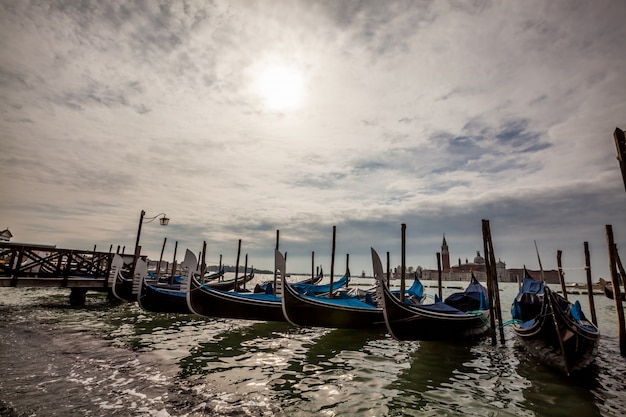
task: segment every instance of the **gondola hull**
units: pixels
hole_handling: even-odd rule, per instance
[[[290,323],[300,326],[351,329],[367,329],[384,328],[384,320],[382,309],[370,306],[357,300],[338,299],[334,300],[322,297],[309,296],[298,293],[292,287],[283,284],[284,292],[282,302],[282,307],[284,315]]]
[[[238,293],[225,291],[213,288],[205,284],[200,284],[195,277],[190,280],[190,288],[186,295],[187,304],[191,312],[201,316],[213,318],[227,318],[264,321],[277,321],[282,322],[286,321],[282,311],[280,298],[270,294]]]
[[[153,312],[170,313],[176,313],[187,314],[191,313],[187,305],[186,292],[176,289],[168,288],[150,284],[144,280],[137,300],[142,309]]]
[[[376,280],[383,304],[383,312],[386,326],[389,332],[395,339],[403,341],[414,340],[448,340],[483,336],[489,329],[487,312],[466,313],[458,312],[443,312],[431,310],[429,306],[419,306],[403,304],[398,297],[394,296],[382,280]]]
[[[545,365],[558,370],[568,375],[579,371],[591,364],[597,353],[600,336],[598,329],[592,324],[587,322],[584,326],[577,324],[560,306],[565,302],[562,298],[545,287],[541,311],[534,319],[515,326],[514,330],[518,340],[526,349],[529,353]]]

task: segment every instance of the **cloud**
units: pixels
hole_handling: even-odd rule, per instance
[[[195,249],[206,239],[212,252],[231,250],[240,237],[257,266],[271,267],[276,229],[284,230],[284,245],[294,269],[308,270],[310,252],[328,253],[331,225],[338,225],[342,251],[354,253],[355,269],[368,269],[369,245],[398,251],[399,224],[408,223],[415,263],[429,264],[444,232],[459,257],[472,256],[481,246],[480,219],[492,219],[495,241],[510,265],[518,266],[533,253],[523,249],[536,238],[547,248],[588,238],[601,247],[605,223],[624,224],[623,191],[611,135],[615,127],[624,125],[626,82],[623,72],[626,7],[611,1],[530,3],[477,1],[469,2],[362,1],[322,2],[295,1],[169,2],[122,1],[117,3],[52,1],[29,4],[7,3],[0,4],[0,148],[0,215],[18,240],[84,247],[133,244],[139,210],[154,214],[165,211],[172,220],[167,228],[145,227],[142,238],[144,248],[151,256],[160,251],[163,235]],[[299,69],[306,84],[303,105],[298,110],[277,112],[266,108],[251,87],[259,70],[281,62]]]

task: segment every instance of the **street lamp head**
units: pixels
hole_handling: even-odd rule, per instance
[[[163,226],[167,226],[169,222],[170,219],[165,216],[165,213],[159,220],[161,225]]]

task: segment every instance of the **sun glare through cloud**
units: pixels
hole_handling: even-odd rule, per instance
[[[278,65],[273,65],[267,67],[259,72],[256,82],[256,91],[263,100],[266,107],[272,111],[279,111],[283,112],[297,109],[302,103],[304,95],[304,84],[302,72],[293,67]]]

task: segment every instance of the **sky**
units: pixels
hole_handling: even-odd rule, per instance
[[[401,258],[401,224],[406,224],[406,265],[435,269],[444,233],[453,265],[483,253],[482,219],[489,220],[495,256],[511,268],[538,268],[537,246],[544,269],[556,269],[556,251],[562,250],[566,281],[585,281],[583,242],[590,242],[592,278],[608,277],[606,225],[612,226],[618,249],[626,247],[626,194],[612,132],[626,126],[626,4],[623,0],[568,1],[311,1],[20,1],[0,0],[0,230],[9,227],[14,242],[56,245],[61,248],[109,251],[111,244],[132,254],[142,209],[147,220],[165,213],[171,222],[164,228],[157,220],[142,223],[141,253],[158,260],[165,237],[164,259],[183,258],[185,247],[197,254],[206,241],[208,263],[235,264],[241,239],[241,263],[272,270],[278,230],[280,251],[287,252],[287,272],[309,272],[313,263],[331,269],[334,226],[336,230],[334,272],[345,272],[347,256],[352,275],[371,274],[370,246],[399,266]]]

